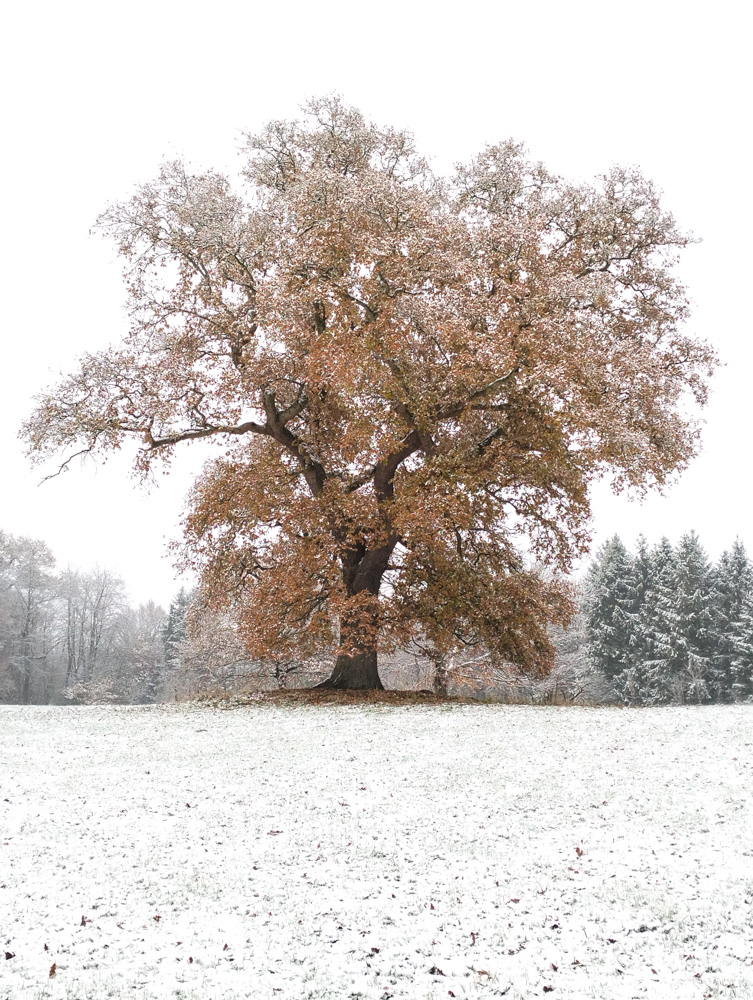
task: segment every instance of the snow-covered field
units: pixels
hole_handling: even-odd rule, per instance
[[[626,710],[486,706],[314,707],[264,704],[225,711],[200,707],[0,709],[0,1000],[140,998],[370,998],[508,997],[643,998],[753,997],[753,708],[734,707]]]

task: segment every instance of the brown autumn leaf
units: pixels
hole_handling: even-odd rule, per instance
[[[53,963],[50,968],[49,973],[49,977],[51,978],[55,976],[56,974],[57,968],[56,963]]]

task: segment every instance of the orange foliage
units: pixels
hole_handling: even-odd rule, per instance
[[[692,458],[698,427],[683,415],[686,395],[703,404],[715,358],[708,346],[682,333],[687,297],[671,270],[677,252],[690,241],[661,207],[656,190],[636,171],[615,168],[591,186],[572,185],[527,160],[523,148],[510,141],[488,149],[448,180],[435,177],[406,133],[375,127],[335,96],[310,102],[303,121],[272,123],[261,135],[247,138],[246,190],[238,195],[218,173],[191,174],[177,161],[99,220],[125,259],[132,331],[119,349],[83,358],[78,371],[40,401],[24,432],[37,457],[74,447],[86,452],[119,448],[128,435],[141,441],[135,464],[142,474],[182,442],[215,436],[225,448],[194,485],[185,516],[185,562],[202,570],[204,591],[217,605],[230,604],[252,655],[307,655],[340,642],[341,654],[355,657],[420,636],[445,653],[477,642],[527,669],[544,670],[553,656],[545,625],[566,620],[572,607],[566,587],[526,570],[516,547],[525,538],[532,554],[565,571],[588,542],[588,483],[610,473],[617,489],[661,485]]]

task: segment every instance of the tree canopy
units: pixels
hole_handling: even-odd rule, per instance
[[[129,200],[109,208],[98,221],[124,258],[131,330],[120,347],[83,357],[76,372],[42,398],[23,430],[33,455],[105,452],[137,439],[136,469],[143,474],[183,442],[214,437],[224,446],[192,488],[184,521],[186,561],[200,568],[207,599],[233,605],[241,634],[254,655],[304,654],[340,644],[331,684],[349,687],[379,686],[376,649],[418,635],[441,651],[476,642],[528,669],[545,669],[552,656],[546,623],[566,620],[571,607],[566,587],[526,569],[517,542],[526,537],[533,554],[565,570],[588,543],[589,482],[610,473],[617,488],[662,485],[694,454],[698,431],[684,405],[688,395],[703,404],[714,357],[709,347],[681,332],[688,310],[685,290],[672,272],[677,253],[689,242],[638,170],[614,168],[591,185],[568,183],[527,158],[523,146],[510,141],[488,148],[448,178],[437,177],[405,131],[374,126],[336,95],[308,102],[299,121],[276,121],[246,140],[243,189],[216,172],[194,173],[183,162],[169,162]]]

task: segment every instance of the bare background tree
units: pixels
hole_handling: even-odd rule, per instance
[[[0,532],[0,644],[4,669],[0,675],[0,690],[21,703],[30,703],[38,690],[43,698],[49,694],[51,654],[57,644],[53,622],[54,578],[52,574],[54,558],[48,546],[41,541],[23,537],[19,538]]]
[[[125,584],[107,569],[97,568],[88,573],[69,568],[56,575],[54,555],[43,541],[0,533],[0,700],[25,704],[80,701],[114,701],[137,702],[160,700],[167,696],[166,615],[163,609],[151,602],[132,609],[125,600]]]

